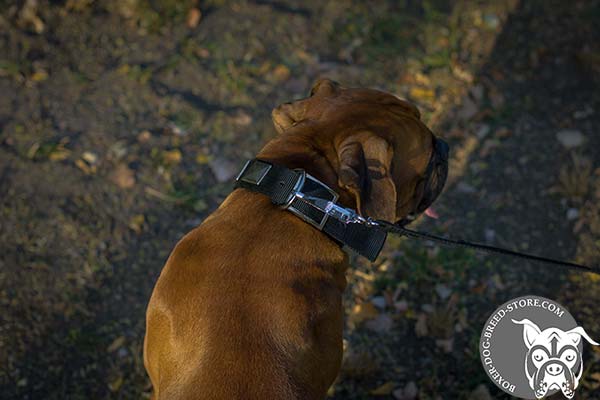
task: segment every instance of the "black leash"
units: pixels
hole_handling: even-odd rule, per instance
[[[455,240],[427,233],[412,230],[381,220],[375,220],[375,224],[380,226],[384,230],[389,233],[393,233],[398,234],[415,239],[424,239],[439,243],[447,246],[468,248],[487,253],[504,255],[539,262],[565,267],[572,268],[600,275],[600,269],[593,267],[575,263],[553,259],[525,253],[518,252],[502,248],[476,243],[469,242],[462,240]]]
[[[502,255],[576,269],[600,275],[600,268],[509,250],[492,246],[447,238],[406,228],[402,225],[360,216],[355,210],[342,207],[337,202],[338,196],[336,192],[301,169],[291,169],[262,160],[254,159],[246,163],[236,178],[236,188],[242,188],[268,196],[273,204],[294,214],[338,242],[370,260],[375,261],[385,242],[388,232],[416,239],[425,239],[448,246],[469,248],[483,252]]]

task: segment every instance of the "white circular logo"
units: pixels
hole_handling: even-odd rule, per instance
[[[483,329],[479,345],[482,364],[488,376],[500,389],[513,396],[525,399],[540,399],[560,391],[568,399],[573,398],[584,370],[582,357],[583,339],[594,345],[598,345],[576,322],[569,312],[561,305],[552,300],[533,295],[513,299],[500,306],[488,319]]]

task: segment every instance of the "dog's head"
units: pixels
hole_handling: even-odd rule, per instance
[[[551,390],[561,390],[566,397],[570,399],[574,396],[574,391],[577,387],[583,371],[583,363],[578,346],[582,337],[594,345],[599,345],[590,338],[582,327],[577,327],[567,331],[556,328],[549,328],[542,331],[536,324],[526,318],[520,321],[512,320],[513,323],[523,325],[523,339],[528,350],[525,361],[525,371],[528,378],[530,387],[534,390],[537,399],[541,399]]]
[[[287,166],[292,168],[303,167],[311,174],[318,177],[340,194],[340,203],[345,206],[355,208],[364,216],[396,222],[404,221],[425,211],[442,191],[447,174],[448,146],[436,137],[420,120],[420,114],[415,106],[390,94],[373,89],[345,88],[330,80],[319,80],[314,86],[308,98],[284,104],[273,110],[273,121],[280,136],[265,147],[258,156],[277,161],[281,146],[285,146],[288,154],[296,155],[286,159]]]

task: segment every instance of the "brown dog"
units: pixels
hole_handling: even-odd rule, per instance
[[[294,215],[273,205],[268,197],[241,188],[233,191],[217,210],[179,242],[167,262],[156,285],[147,310],[147,328],[144,346],[144,362],[152,382],[156,399],[265,399],[322,399],[338,374],[342,357],[343,308],[341,303],[349,257],[334,240]],[[368,89],[346,89],[329,80],[316,82],[309,98],[281,106],[273,111],[273,120],[279,135],[259,151],[258,158],[292,168],[302,168],[340,194],[339,203],[374,218],[398,222],[409,214],[422,212],[436,196],[443,185],[445,171],[435,171],[426,178],[426,169],[433,150],[433,134],[421,123],[418,109],[390,94]],[[434,186],[436,193],[428,193],[428,180],[442,180]]]

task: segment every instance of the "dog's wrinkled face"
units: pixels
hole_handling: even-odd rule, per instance
[[[415,106],[390,94],[372,89],[345,88],[330,80],[325,79],[317,82],[312,88],[310,97],[291,103],[284,104],[272,111],[273,121],[277,130],[287,142],[311,147],[310,163],[315,167],[306,171],[320,177],[340,194],[340,203],[348,207],[355,207],[362,215],[396,222],[401,221],[405,222],[426,210],[440,193],[446,180],[448,152],[447,145],[435,137],[420,120],[420,114]],[[269,154],[269,145],[263,149],[263,154]]]
[[[592,344],[598,345],[587,334],[581,326],[567,331],[556,328],[549,328],[542,331],[536,324],[526,318],[520,321],[511,320],[513,323],[523,325],[523,339],[528,350],[525,361],[525,371],[531,388],[535,393],[536,398],[540,399],[547,395],[548,391],[559,390],[569,399],[573,398],[576,389],[583,372],[583,363],[578,346],[582,337]]]

